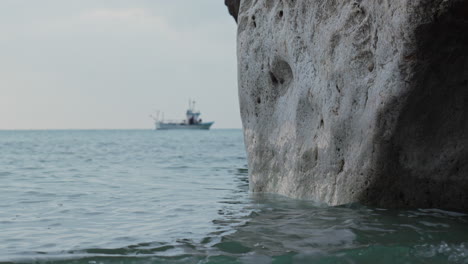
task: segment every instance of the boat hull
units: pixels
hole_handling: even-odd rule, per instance
[[[209,122],[189,125],[187,124],[169,123],[157,122],[156,125],[156,130],[209,130],[211,126],[214,122]]]

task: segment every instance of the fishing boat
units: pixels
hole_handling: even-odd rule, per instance
[[[164,130],[183,129],[206,130],[210,129],[214,122],[203,122],[199,115],[201,115],[200,111],[195,110],[195,101],[189,100],[189,107],[186,113],[186,119],[178,121],[176,120],[164,120],[164,114],[162,114],[162,119],[159,119],[159,112],[157,112],[156,117],[151,116],[155,122],[155,130]]]

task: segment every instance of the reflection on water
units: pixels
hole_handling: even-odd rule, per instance
[[[2,184],[0,190],[0,261],[55,263],[468,263],[468,215],[434,209],[420,210],[387,210],[356,205],[329,207],[307,201],[301,201],[270,194],[249,194],[248,189],[248,176],[240,130],[228,130],[197,134],[196,140],[186,141],[191,133],[159,134],[152,131],[36,132],[1,135],[0,146],[4,147],[0,159]]]
[[[468,263],[468,233],[466,229],[468,222],[467,215],[437,210],[417,210],[399,211],[365,207],[358,205],[331,207],[325,207],[303,201],[298,201],[272,195],[254,195],[250,206],[255,205],[255,209],[249,217],[246,223],[236,228],[236,232],[226,236],[222,239],[227,243],[236,244],[249,249],[250,256],[260,258],[267,263],[273,263],[282,261],[304,263],[389,263],[404,262],[413,263],[444,263],[451,261],[458,263]]]

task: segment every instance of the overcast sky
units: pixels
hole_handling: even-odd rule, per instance
[[[238,103],[235,41],[236,35],[236,24],[229,15],[222,0],[6,0],[0,0],[0,129],[71,129],[128,128],[153,128],[153,122],[148,116],[157,109],[164,111],[166,118],[183,119],[189,98],[195,99],[204,121],[215,121],[214,128],[241,128]]]

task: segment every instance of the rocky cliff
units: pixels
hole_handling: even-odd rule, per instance
[[[273,192],[297,198],[312,199],[333,205],[355,202],[388,207],[435,207],[468,211],[468,0],[232,0],[226,0],[232,14],[238,17],[238,69],[240,105],[249,164],[251,190],[259,192]]]

